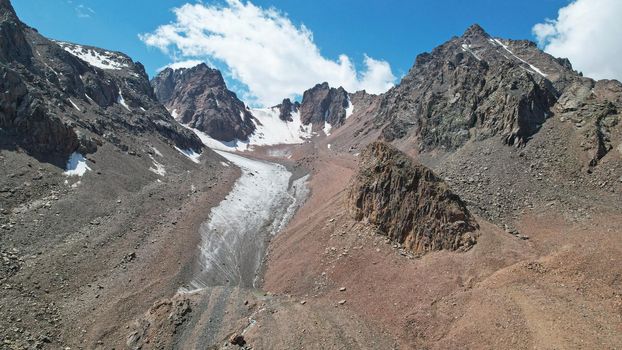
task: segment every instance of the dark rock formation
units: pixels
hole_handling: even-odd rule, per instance
[[[274,107],[279,109],[279,118],[283,121],[291,121],[293,120],[291,115],[292,113],[297,111],[300,107],[300,103],[296,101],[293,104],[289,98],[285,98],[282,102],[282,103]]]
[[[374,142],[366,147],[361,156],[360,168],[349,189],[348,208],[356,220],[367,220],[378,228],[381,233],[400,243],[406,248],[417,254],[444,249],[450,250],[467,249],[476,242],[478,226],[461,199],[450,190],[446,184],[429,169],[412,161],[408,156],[386,143]]]
[[[223,141],[231,141],[235,139],[247,140],[249,135],[255,130],[255,126],[252,115],[247,109],[243,102],[238,99],[235,93],[227,89],[224,79],[218,70],[209,68],[206,64],[201,64],[194,67],[175,70],[168,68],[159,73],[151,82],[158,100],[163,103],[172,114],[181,122],[206,133],[216,139]]]
[[[9,1],[3,0],[0,4],[0,84],[4,93],[0,98],[0,148],[22,149],[38,159],[63,166],[69,154],[75,151],[84,153],[95,152],[98,144],[107,139],[117,146],[122,147],[121,141],[125,136],[134,137],[140,134],[156,133],[161,135],[180,147],[199,149],[203,146],[197,137],[173,121],[155,98],[142,65],[134,62],[125,55],[87,46],[51,41],[43,37],[18,19]],[[95,66],[79,58],[90,60],[96,56],[99,60]]]
[[[323,129],[325,123],[328,123],[335,127],[342,125],[345,121],[346,117],[346,110],[349,106],[348,93],[342,87],[336,88],[329,87],[328,83],[324,82],[313,87],[303,93],[303,98],[300,107],[301,122],[305,125],[312,123],[315,130]]]
[[[526,59],[517,58],[518,52],[538,50],[524,42],[509,42],[497,41],[484,32],[481,27],[474,25],[467,30],[462,37],[454,38],[430,52],[419,55],[414,66],[398,86],[388,92],[384,98],[377,123],[383,123],[383,138],[388,141],[403,137],[413,128],[419,137],[420,150],[439,147],[453,150],[472,138],[481,139],[497,135],[508,145],[522,145],[538,130],[540,126],[551,114],[550,109],[554,104],[559,93],[545,75],[551,72],[550,66],[560,69],[560,64],[550,56],[538,61],[529,55],[523,54]]]

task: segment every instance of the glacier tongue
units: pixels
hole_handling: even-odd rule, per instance
[[[200,268],[188,288],[181,291],[188,292],[210,286],[227,285],[238,285],[244,287],[255,287],[256,281],[266,249],[268,239],[283,229],[307,195],[306,176],[290,183],[291,173],[280,164],[255,160],[223,151],[215,151],[242,170],[242,174],[227,197],[216,207],[212,209],[208,220],[201,225],[200,230],[201,236],[199,264]]]

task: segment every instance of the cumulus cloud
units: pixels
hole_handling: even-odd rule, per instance
[[[352,92],[363,89],[373,93],[381,93],[390,88],[396,79],[388,62],[365,56],[363,62],[365,68],[359,72],[348,56],[342,54],[335,60],[324,57],[314,42],[312,32],[303,25],[297,26],[284,14],[273,8],[266,9],[256,6],[250,2],[243,3],[238,0],[228,0],[222,5],[186,4],[173,10],[176,17],[174,22],[160,26],[153,32],[139,35],[140,39],[148,45],[157,48],[173,57],[182,57],[186,59],[205,59],[223,63],[232,77],[246,86],[248,90],[244,95],[250,97],[254,103],[273,105],[279,102],[285,97],[293,97],[316,84],[326,81],[332,86],[342,86],[347,90]]]
[[[557,57],[566,57],[570,59],[574,68],[595,79],[615,79],[622,80],[622,41],[622,20],[622,0],[575,0],[567,6],[560,9],[556,20],[547,19],[544,23],[536,24],[533,28],[533,33],[545,51]]]

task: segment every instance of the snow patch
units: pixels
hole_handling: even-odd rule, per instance
[[[163,157],[162,153],[156,148],[154,146],[150,146],[150,147],[154,153],[160,157]]]
[[[225,167],[229,167],[230,165],[228,163],[220,161],[222,162],[219,163]]]
[[[311,137],[312,124],[306,126],[302,124],[299,112],[297,111],[291,114],[292,121],[284,121],[279,118],[279,108],[259,108],[250,110],[258,121],[254,121],[256,128],[255,132],[249,136],[249,144],[252,146],[265,146],[283,144],[298,144],[306,142]]]
[[[152,161],[154,167],[150,167],[148,170],[152,172],[161,176],[165,176],[166,174],[166,170],[163,164],[159,163],[152,155],[149,155],[149,156]]]
[[[354,110],[354,106],[350,100],[349,96],[347,100],[348,102],[348,107],[346,109],[346,114],[345,118],[347,119],[353,114]]]
[[[81,111],[81,110],[70,98],[69,101],[73,106],[76,110]]]
[[[331,149],[331,144],[327,144],[327,148],[330,149]]]
[[[87,170],[91,170],[89,166],[87,165],[85,157],[81,154],[77,152],[73,152],[70,156],[67,162],[66,167],[64,174],[68,176],[83,176]]]
[[[468,44],[464,44],[464,42],[461,46],[463,51],[466,52],[470,53],[473,56],[479,61],[481,61],[481,58],[475,54],[473,50],[472,51],[472,46]]]
[[[129,111],[131,111],[130,107],[126,104],[125,99],[123,97],[121,90],[119,90],[119,95],[117,99],[117,103],[118,103],[123,106],[123,107]]]
[[[499,39],[488,39],[492,42],[498,44],[514,57],[523,63],[529,66],[532,70],[538,74],[542,75],[541,76],[545,77],[548,76],[539,69],[528,62],[519,57],[512,52],[507,45],[503,44]]]
[[[330,136],[330,132],[332,128],[332,125],[327,122],[325,122],[323,130],[325,135],[328,136]]]
[[[200,163],[199,159],[201,154],[202,153],[197,153],[197,152],[190,148],[183,150],[175,146],[176,149],[181,153],[187,157],[192,161],[196,163]]]
[[[255,132],[249,136],[248,141],[235,140],[226,142],[214,139],[207,134],[201,131],[187,125],[183,125],[194,132],[206,146],[213,149],[231,152],[234,151],[244,151],[252,149],[255,146],[269,146],[283,144],[298,144],[306,142],[312,135],[312,124],[306,126],[302,124],[299,112],[292,113],[292,121],[284,121],[279,118],[279,110],[276,108],[259,108],[250,110],[255,118],[253,121],[256,127]],[[172,110],[173,116],[175,116],[175,110]],[[245,116],[242,111],[241,117]]]
[[[129,66],[121,61],[125,58],[117,54],[109,51],[101,50],[96,50],[84,47],[80,45],[63,42],[55,42],[58,44],[66,51],[91,65],[102,69],[113,70],[119,70]]]

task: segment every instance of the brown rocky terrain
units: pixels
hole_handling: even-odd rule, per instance
[[[406,155],[386,143],[374,142],[367,146],[361,154],[360,167],[349,188],[348,205],[355,220],[363,220],[377,227],[378,231],[414,253],[418,254],[441,249],[455,250],[460,249],[469,249],[476,241],[476,235],[472,233],[479,227],[461,199],[451,191],[445,183],[426,167],[412,162]]]
[[[247,140],[248,136],[255,130],[252,114],[248,111],[244,103],[238,99],[235,93],[227,89],[225,82],[219,70],[209,68],[206,64],[202,63],[194,67],[175,69],[167,68],[160,72],[151,82],[158,100],[182,123],[201,131],[220,141]]]

